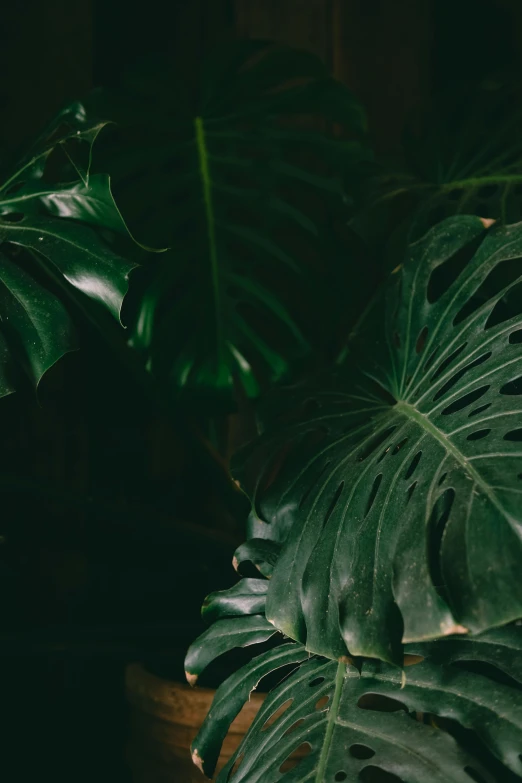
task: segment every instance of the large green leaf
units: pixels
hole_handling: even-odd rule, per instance
[[[0,187],[0,278],[2,283],[0,313],[0,397],[16,390],[20,368],[37,385],[45,372],[65,353],[77,347],[73,324],[64,303],[74,288],[99,303],[119,321],[123,299],[127,290],[129,272],[136,265],[119,256],[93,228],[130,235],[112,196],[107,175],[90,176],[93,143],[106,122],[88,121],[82,104],[73,104],[58,115],[19,164],[8,173]],[[52,156],[53,163],[51,170],[75,176],[75,180],[56,186],[45,177]],[[45,287],[51,281],[59,283],[63,293],[63,301]]]
[[[331,378],[322,378],[316,387],[291,390],[280,414],[262,439],[243,454],[238,478],[253,498],[256,515],[274,529],[274,540],[287,537],[268,586],[266,617],[286,635],[305,644],[310,651],[336,659],[348,653],[400,662],[402,642],[427,640],[456,633],[478,632],[522,617],[521,541],[522,411],[522,310],[520,295],[522,283],[522,224],[485,230],[481,219],[463,216],[443,222],[410,249],[402,267],[392,274],[382,302],[352,344],[345,363]]]
[[[358,668],[352,664],[316,658],[304,663],[269,694],[241,745],[218,777],[218,783],[273,783],[277,781],[321,783],[372,781],[400,781],[404,783],[435,783],[460,782],[503,783],[522,774],[522,692],[519,687],[499,682],[486,674],[467,671],[450,664],[442,666],[428,658],[403,670],[378,662],[365,660]],[[217,719],[211,735],[213,707],[194,745],[202,759],[210,751],[212,763],[217,753],[215,743],[222,741],[221,701],[216,697]],[[258,658],[233,676],[233,680],[254,682]],[[480,649],[471,651],[471,659],[481,661]],[[501,657],[495,663],[509,669]],[[232,678],[219,688],[224,693]],[[271,650],[276,668],[280,664]],[[431,647],[436,652],[438,642]]]
[[[303,114],[339,122],[357,134],[365,129],[362,109],[347,89],[330,78],[324,66],[310,54],[253,41],[230,45],[203,64],[198,107],[184,107],[175,76],[162,64],[149,72],[142,67],[117,94],[99,95],[94,103],[133,131],[126,147],[119,136],[107,162],[131,225],[140,226],[140,233],[173,249],[155,262],[136,314],[130,344],[142,353],[147,368],[193,399],[200,394],[230,405],[238,387],[249,397],[256,397],[264,384],[284,376],[292,360],[310,350],[297,315],[305,293],[316,303],[325,276],[317,270],[315,286],[309,284],[310,267],[301,258],[314,247],[321,267],[327,262],[318,254],[317,214],[328,202],[341,204],[340,159],[358,161],[364,156],[359,142],[321,132]]]

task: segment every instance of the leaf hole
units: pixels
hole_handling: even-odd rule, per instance
[[[315,678],[309,682],[309,687],[315,687],[322,683],[325,679],[323,676],[320,676]]]
[[[285,773],[295,768],[311,751],[311,745],[307,742],[303,742],[292,752],[282,764],[279,769],[279,773]]]
[[[21,223],[25,218],[25,214],[18,212],[15,212],[2,215],[0,219],[1,221],[9,223]]]
[[[397,444],[392,451],[392,455],[396,455],[409,439],[410,438],[406,437]]]
[[[438,482],[438,486],[441,486],[444,482],[447,477],[447,472],[443,473]]]
[[[401,710],[408,712],[408,708],[401,702],[390,697],[374,693],[366,693],[361,696],[358,701],[357,705],[360,709],[382,712],[397,712]]]
[[[434,402],[443,396],[467,373],[481,365],[491,357],[492,353],[489,351],[484,354],[455,373],[437,392],[433,398]]]
[[[482,397],[489,390],[490,386],[486,385],[466,394],[453,402],[441,411],[442,415],[450,415],[464,409]]]
[[[424,657],[416,654],[404,654],[403,665],[404,667],[409,666],[416,665],[424,661]]]
[[[333,512],[340,499],[344,486],[344,481],[342,481],[337,489],[326,514],[323,524],[323,527],[325,527]]]
[[[317,484],[330,465],[331,461],[327,461],[321,470],[320,470],[315,479],[312,480],[303,495],[299,504],[299,510],[302,509],[306,501]]]
[[[319,711],[324,709],[324,708],[327,704],[329,701],[330,696],[323,696],[317,701],[315,705],[315,709]]]
[[[369,441],[361,451],[357,458],[358,461],[362,462],[379,448],[390,436],[395,431],[396,425],[387,429]]]
[[[334,781],[337,783],[342,783],[342,782],[347,780],[347,775],[348,774],[341,770],[336,773],[334,777]]]
[[[422,451],[419,451],[413,458],[405,474],[404,479],[407,480],[412,476],[419,464],[420,460],[422,456]]]
[[[373,765],[363,767],[359,774],[360,783],[404,783],[403,779],[394,774]]]
[[[11,197],[22,189],[25,183],[21,181],[11,185],[5,192],[5,196],[7,197]]]
[[[470,433],[467,437],[467,441],[473,441],[480,440],[488,436],[491,432],[491,428],[486,428]]]
[[[482,240],[482,236],[471,241],[452,256],[435,267],[431,274],[429,279],[426,293],[428,302],[432,304],[439,300],[457,279],[471,259],[476,251]]]
[[[357,759],[364,760],[372,758],[375,754],[374,750],[367,746],[362,744],[355,744],[349,747],[349,751],[352,756]]]
[[[510,431],[506,433],[503,437],[504,440],[509,441],[518,442],[522,441],[522,428],[518,428]]]
[[[262,728],[261,731],[265,731],[273,725],[284,713],[291,705],[294,699],[289,699],[279,706],[277,710],[267,719]]]
[[[522,329],[518,329],[513,332],[509,335],[509,343],[512,344],[517,344],[522,343]]]
[[[304,723],[304,719],[302,718],[301,718],[289,727],[285,732],[283,736],[287,736],[295,731]]]
[[[479,774],[476,770],[468,765],[464,768],[464,772],[476,783],[486,783],[486,782],[483,776]]]
[[[451,353],[445,360],[444,359],[429,380],[433,383],[441,375],[460,354],[466,347],[467,343],[465,342]]]
[[[243,760],[244,756],[244,754],[240,754],[237,758],[228,776],[227,781],[231,781],[236,774]]]
[[[435,503],[432,511],[428,525],[428,531],[429,545],[427,550],[429,554],[429,569],[432,581],[436,589],[442,590],[443,583],[440,560],[440,552],[444,530],[450,515],[452,506],[455,498],[455,490],[452,488],[447,488],[439,497]]]
[[[425,363],[424,362],[423,372],[425,372],[430,368],[433,363],[440,348],[440,346],[437,346],[432,352],[429,356]]]
[[[407,491],[407,503],[409,503],[417,486],[418,482],[416,480],[415,482],[411,484]]]
[[[521,304],[522,298],[522,283],[520,282],[511,286],[496,302],[485,324],[485,329],[489,329],[502,323],[520,314],[522,310]],[[520,266],[520,258],[518,262]],[[521,273],[519,268],[518,273]]]
[[[428,334],[428,327],[424,326],[417,338],[416,345],[415,349],[417,354],[420,354],[423,350],[425,346]]]
[[[371,489],[367,504],[365,513],[365,517],[368,515],[375,501],[382,479],[382,474],[378,474],[375,478]]]
[[[473,410],[468,414],[468,418],[469,418],[483,412],[488,409],[491,405],[493,403],[487,403]]]
[[[485,324],[486,329],[498,324],[515,314],[520,312],[520,293],[514,294],[518,285],[513,285],[520,274],[520,258],[511,258],[496,264],[477,289],[459,311],[453,320],[453,324],[457,325],[469,317],[486,304],[491,303],[492,309]],[[499,296],[511,283],[511,289],[502,294],[502,298],[497,300]]]
[[[517,396],[522,394],[522,377],[519,377],[503,385],[500,389],[500,394],[510,396]]]

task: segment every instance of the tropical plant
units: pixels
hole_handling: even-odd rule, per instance
[[[223,684],[193,746],[194,761],[211,776],[227,729],[249,694],[268,673],[283,667],[285,676],[270,694],[235,756],[219,777],[219,782],[329,781],[511,781],[522,776],[521,618],[522,614],[520,481],[522,466],[521,440],[522,224],[503,226],[471,215],[446,219],[413,245],[366,309],[335,369],[277,395],[262,416],[264,434],[238,456],[234,473],[253,502],[248,541],[235,553],[234,566],[246,576],[231,590],[210,595],[203,612],[214,623],[190,648],[185,666],[192,683],[213,658],[232,648],[279,640],[280,644],[258,655]]]
[[[139,352],[147,369],[190,402],[203,397],[207,407],[233,408],[237,394],[256,398],[262,388],[286,375],[295,361],[318,345],[319,325],[311,329],[305,306],[319,308],[330,338],[335,320],[334,252],[318,239],[329,216],[344,209],[342,175],[348,178],[367,156],[360,142],[366,122],[361,107],[345,87],[330,77],[325,67],[314,55],[258,41],[242,41],[221,48],[203,64],[196,96],[187,96],[168,61],[141,63],[120,87],[97,92],[90,101],[97,113],[118,121],[119,131],[103,165],[113,176],[117,197],[131,225],[139,227],[140,234],[171,249],[164,255],[145,260],[144,282],[133,314],[129,309],[131,345]],[[348,268],[345,254],[336,268]]]
[[[119,323],[122,303],[129,284],[128,277],[135,264],[118,254],[101,232],[128,234],[127,228],[113,199],[108,176],[90,174],[93,143],[106,123],[88,120],[83,105],[76,103],[62,110],[19,163],[2,174],[0,191],[0,397],[15,391],[25,373],[36,388],[47,370],[66,353],[78,347],[68,302],[85,307],[89,300],[100,305]]]
[[[365,208],[354,217],[354,225],[371,241],[395,234],[395,245],[416,241],[430,228],[445,217],[457,214],[477,214],[506,223],[519,221],[522,208],[522,148],[519,131],[521,119],[520,104],[521,85],[519,78],[509,74],[496,74],[477,83],[458,82],[440,93],[429,108],[412,119],[404,135],[401,154],[377,167],[365,183]]]

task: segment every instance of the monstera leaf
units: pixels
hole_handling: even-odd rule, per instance
[[[522,617],[522,581],[519,576],[522,551],[522,341],[522,224],[486,229],[480,218],[460,217],[443,222],[411,248],[352,343],[343,367],[314,387],[291,390],[264,436],[239,457],[236,475],[253,500],[255,516],[262,521],[262,536],[283,544],[268,586],[266,616],[276,628],[314,653],[337,659],[347,655],[375,657],[396,664],[402,660],[402,643],[425,641],[447,635],[477,633]]]
[[[366,198],[364,207],[354,219],[354,224],[371,242],[393,233],[396,242],[416,240],[435,224],[447,216],[471,213],[498,219],[504,223],[518,221],[522,213],[522,145],[519,130],[522,114],[520,110],[521,84],[518,77],[488,78],[478,84],[458,83],[435,99],[435,104],[425,116],[416,118],[416,128],[405,135],[401,165],[383,166],[365,181]]]
[[[130,340],[150,371],[193,399],[200,394],[230,405],[239,387],[247,396],[256,397],[262,384],[284,376],[292,359],[306,354],[309,348],[298,315],[314,263],[302,261],[307,256],[318,256],[317,218],[328,202],[342,205],[340,161],[359,162],[365,155],[359,142],[327,133],[326,119],[360,134],[364,127],[364,115],[349,91],[329,77],[324,67],[313,55],[253,41],[233,43],[203,65],[198,99],[194,105],[185,105],[176,86],[179,76],[163,61],[149,72],[143,67],[116,93],[96,95],[94,105],[119,121],[122,129],[108,160],[109,171],[114,172],[115,190],[132,225],[147,237],[157,237],[172,250],[153,263],[136,315]],[[314,291],[317,299],[325,277],[318,273]]]
[[[218,783],[270,783],[274,781],[357,782],[420,783],[424,781],[498,783],[517,780],[522,773],[521,741],[522,737],[522,627],[513,624],[475,637],[450,636],[431,642],[406,645],[402,669],[373,660],[345,658],[339,662],[308,654],[304,645],[286,641],[258,655],[223,682],[217,691],[211,708],[192,746],[193,760],[208,777],[212,775],[229,727],[254,689],[278,671],[280,683],[271,690],[240,747],[218,777]],[[187,666],[200,670],[230,648],[265,642],[269,628],[263,628],[263,607],[259,599],[265,579],[244,579],[231,589],[210,595],[202,610],[208,620],[210,606],[217,620],[192,646],[187,656]]]
[[[109,178],[103,175],[90,176],[92,145],[105,123],[87,121],[82,104],[74,104],[58,116],[29,153],[0,186],[0,397],[13,392],[17,386],[21,369],[36,387],[44,373],[67,352],[76,348],[75,332],[66,306],[67,290],[76,289],[100,304],[119,322],[122,302],[128,287],[128,274],[135,265],[120,257],[91,227],[129,235],[111,194]],[[65,172],[75,178],[71,181],[57,185],[49,182],[48,169]],[[46,287],[51,279],[66,289],[61,299]]]

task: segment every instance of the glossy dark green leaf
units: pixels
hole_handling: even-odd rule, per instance
[[[209,777],[213,775],[222,745],[232,722],[237,716],[247,700],[262,678],[280,668],[300,663],[308,658],[308,653],[302,645],[292,643],[279,646],[258,656],[227,679],[217,690],[209,712],[205,720],[191,746],[193,762]]]
[[[265,579],[243,578],[235,585],[229,589],[215,592],[206,597],[202,607],[202,616],[209,623],[225,617],[259,614],[264,613],[268,584]]]
[[[511,625],[500,628],[496,628],[474,637],[462,636],[441,638],[435,642],[423,643],[413,643],[406,646],[406,652],[430,658],[434,663],[444,665],[460,662],[480,661],[496,667],[515,680],[522,684],[522,634],[520,625]]]
[[[77,346],[74,330],[67,310],[55,296],[47,291],[28,274],[0,252],[0,316],[1,322],[0,345],[0,396],[4,396],[16,390],[15,368],[20,363],[36,389],[46,371],[67,352],[74,350]]]
[[[260,539],[251,539],[238,547],[234,553],[233,562],[234,567],[240,574],[244,563],[252,563],[259,571],[262,575],[268,579],[271,577],[282,547],[276,542],[266,539],[258,538]]]
[[[522,466],[521,430],[522,324],[521,288],[522,224],[485,230],[480,218],[460,217],[443,222],[409,250],[402,266],[390,276],[384,311],[354,343],[343,367],[314,388],[296,388],[286,401],[286,411],[261,440],[246,451],[237,475],[243,488],[252,495],[258,518],[289,531],[269,586],[266,614],[276,627],[314,652],[335,658],[348,654],[402,661],[401,642],[423,641],[457,633],[477,633],[522,617],[522,519],[520,502]]]
[[[385,773],[404,783],[436,783],[480,781],[487,783],[501,783],[511,772],[520,775],[522,771],[520,751],[522,735],[522,690],[499,683],[481,674],[465,672],[453,666],[443,667],[428,660],[406,668],[404,672],[380,662],[364,662],[360,671],[350,664],[314,658],[302,665],[269,694],[244,740],[218,778],[218,783],[225,783],[235,764],[234,783],[270,783],[277,781],[320,783],[339,781],[358,783],[362,780],[387,779]],[[472,739],[465,745],[438,725],[447,718],[472,733]],[[497,771],[503,763],[503,773],[497,778]],[[486,746],[490,756],[482,752]]]
[[[278,632],[262,615],[254,615],[220,620],[209,628],[190,646],[185,659],[185,673],[189,684],[194,685],[202,671],[217,657],[237,647],[243,647],[265,642]]]
[[[128,288],[128,275],[135,264],[127,261],[114,253],[91,229],[65,221],[31,215],[23,217],[15,222],[0,219],[0,242],[7,242],[27,248],[43,255],[66,280],[89,297],[103,304],[115,318],[119,320],[123,299]]]
[[[0,193],[0,211],[4,213],[15,212],[28,212],[41,205],[50,214],[57,217],[74,219],[98,228],[111,230],[128,237],[140,245],[132,236],[114,200],[111,190],[109,175],[97,174],[89,177],[88,183],[82,181],[58,185],[51,187],[39,182],[30,182],[10,197],[2,199]],[[143,248],[152,252],[165,252],[165,248],[158,251],[139,245]]]

